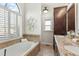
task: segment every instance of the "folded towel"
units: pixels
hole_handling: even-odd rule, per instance
[[[21,39],[22,42],[28,42],[28,40],[26,39]]]

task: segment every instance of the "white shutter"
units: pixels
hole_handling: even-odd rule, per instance
[[[9,29],[8,31],[9,27],[9,18],[8,11],[6,10],[4,10],[4,16],[5,24],[4,22],[5,28],[5,34],[8,35],[9,33]]]
[[[10,34],[16,34],[16,14],[11,12],[10,15]]]
[[[7,33],[8,35],[8,11],[4,10],[5,9],[0,8],[0,37],[4,37]]]
[[[1,39],[3,40],[5,38],[5,39],[12,38],[19,36],[20,33],[20,36],[22,35],[22,31],[21,28],[22,28],[22,26],[21,27],[20,26],[18,26],[18,21],[22,22],[22,20],[21,17],[18,14],[7,9],[5,9],[0,7],[0,41]],[[19,33],[20,30],[21,32]],[[20,24],[20,23],[19,23]],[[3,38],[3,39],[2,38]]]

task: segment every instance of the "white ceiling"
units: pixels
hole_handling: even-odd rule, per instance
[[[68,6],[70,4],[68,3],[42,3],[43,8],[44,6],[48,6],[49,8],[49,6],[54,7],[64,6]]]

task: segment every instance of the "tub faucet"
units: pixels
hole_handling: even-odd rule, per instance
[[[7,49],[4,49],[4,56],[6,56],[6,53]]]

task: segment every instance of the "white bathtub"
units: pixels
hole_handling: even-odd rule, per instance
[[[39,43],[40,42],[20,42],[22,43],[18,43],[8,47],[0,50],[0,56],[3,56],[4,54],[4,49],[6,49],[6,56],[21,56],[28,55],[31,50],[36,47]]]

